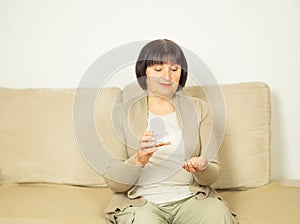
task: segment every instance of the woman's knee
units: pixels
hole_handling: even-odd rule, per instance
[[[237,222],[234,216],[231,212],[226,203],[227,202],[224,202],[222,198],[218,197],[214,197],[210,198],[211,202],[210,202],[207,210],[205,210],[205,215],[203,216],[204,222],[205,223],[227,224],[237,224]]]
[[[180,223],[192,224],[197,223],[207,223],[214,224],[212,223],[221,224],[225,223],[228,224],[235,224],[235,218],[231,213],[225,202],[221,198],[215,197],[211,197],[204,199],[199,199],[193,198],[189,200],[186,204],[182,206],[179,213],[178,211],[179,218],[177,215],[176,220],[179,221],[180,219]]]

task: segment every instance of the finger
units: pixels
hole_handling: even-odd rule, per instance
[[[160,142],[155,144],[156,147],[161,147],[162,146],[169,145],[172,143],[168,141],[166,142]]]
[[[155,137],[154,137],[151,135],[144,135],[141,139],[141,141],[155,141]]]
[[[194,166],[192,162],[188,162],[188,168],[190,172],[195,172],[195,170]]]
[[[186,170],[187,168],[187,166],[186,161],[185,161],[182,166],[182,168]]]
[[[148,155],[152,153],[153,154],[156,150],[157,152],[157,147],[151,147],[153,148],[149,148],[144,151],[148,154],[146,155]]]
[[[191,163],[188,161],[184,162],[186,163],[186,169],[189,173],[191,170]]]
[[[190,168],[189,166],[190,172],[194,172],[192,173],[197,172],[200,170],[200,164],[198,162],[194,161],[190,162]]]
[[[140,153],[140,156],[145,158],[149,158],[153,156],[153,154],[158,150],[155,148],[151,149],[146,149],[141,152],[143,153]]]
[[[189,170],[190,173],[195,173],[199,171],[194,168],[190,167]]]
[[[145,149],[154,148],[155,147],[155,143],[153,142],[142,142],[141,141],[140,146],[141,149]]]
[[[150,136],[154,135],[154,132],[152,131],[145,131],[144,134],[144,136]]]
[[[197,169],[199,168],[199,163],[195,162],[191,162],[191,164],[192,168]]]

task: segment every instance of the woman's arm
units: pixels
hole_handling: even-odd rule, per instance
[[[128,155],[128,148],[126,142],[126,138],[123,126],[126,113],[125,114],[124,108],[120,102],[118,105],[113,108],[112,117],[112,122],[115,134],[115,138],[107,139],[107,147],[109,152],[114,159],[111,163],[106,169],[103,176],[108,186],[115,192],[125,192],[129,190],[136,182],[139,176],[141,171],[141,167],[137,166],[135,161],[136,157],[136,153],[132,155]],[[108,142],[112,140],[114,142]]]
[[[217,150],[213,147],[218,147],[215,140],[215,135],[213,127],[212,117],[210,111],[209,105],[207,103],[199,101],[197,105],[200,112],[199,134],[200,144],[199,156],[190,158],[183,166],[187,171],[193,173],[195,179],[197,183],[201,185],[206,186],[213,184],[220,176],[221,168],[216,156],[213,160],[208,162],[206,156],[206,150]],[[209,144],[210,141],[210,146]]]

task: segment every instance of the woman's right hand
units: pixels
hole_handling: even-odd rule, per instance
[[[157,148],[155,145],[155,138],[152,131],[145,131],[143,136],[139,143],[138,149],[136,157],[136,165],[140,166],[144,166],[148,164],[149,160],[157,149]]]

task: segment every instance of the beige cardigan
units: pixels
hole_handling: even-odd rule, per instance
[[[118,138],[121,142],[122,147],[110,148],[110,152],[117,161],[111,164],[104,173],[105,180],[111,190],[115,192],[105,212],[110,218],[115,211],[123,209],[130,206],[137,206],[142,205],[147,201],[142,197],[131,197],[131,192],[139,181],[139,177],[142,173],[144,168],[135,166],[135,159],[138,143],[147,127],[147,119],[148,115],[147,106],[147,96],[145,91],[143,94],[128,100],[122,99],[121,95],[119,103],[114,108],[112,118],[115,132]],[[210,114],[210,108],[207,103],[199,99],[189,97],[182,90],[175,93],[173,99],[178,121],[182,131],[186,153],[186,160],[192,157],[203,155],[207,147],[211,137],[213,140],[214,136],[212,130],[212,120]],[[218,161],[214,160],[209,162],[209,166],[204,172],[193,175],[195,181],[189,186],[192,193],[200,193],[197,198],[204,198],[211,194],[215,194],[214,190],[209,186],[218,179],[221,170]]]

